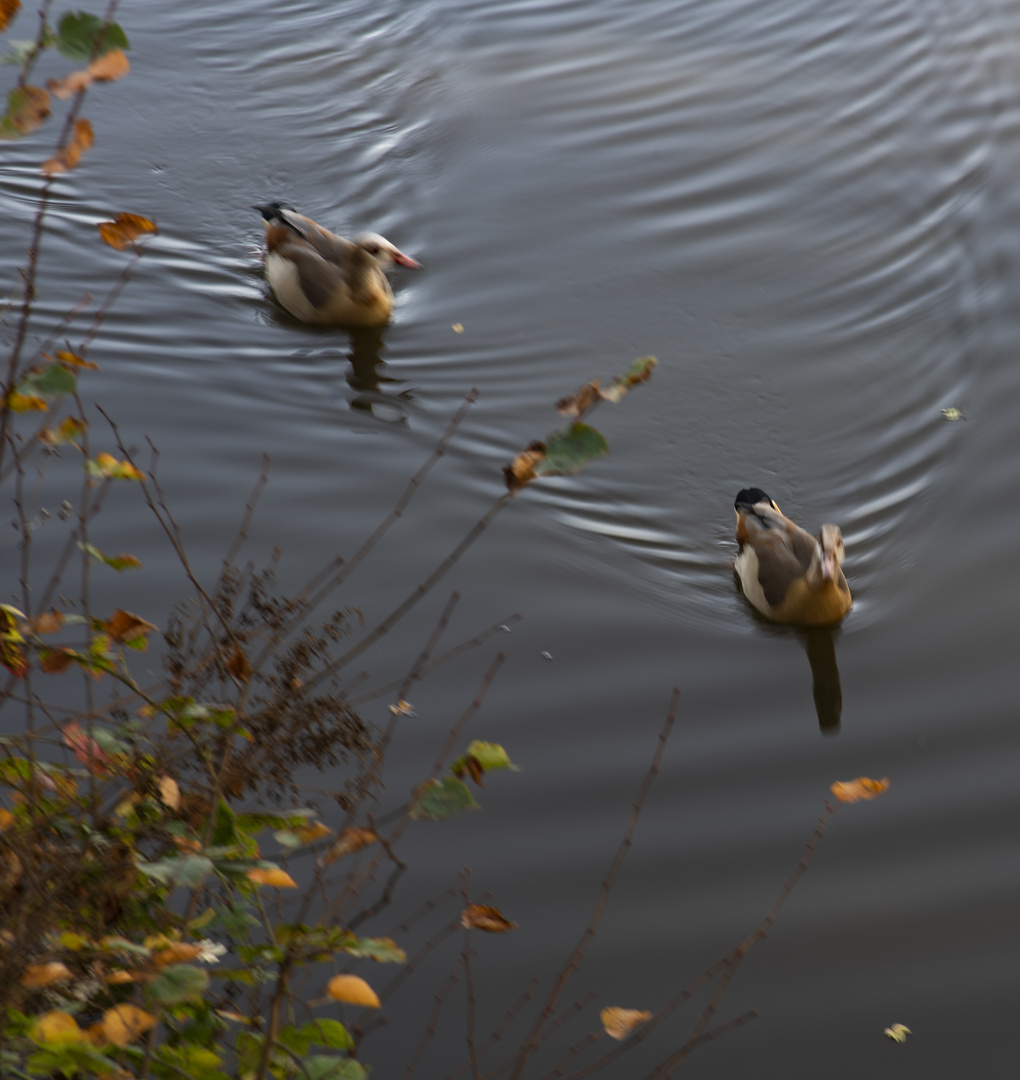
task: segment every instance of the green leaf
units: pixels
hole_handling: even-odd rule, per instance
[[[148,992],[157,1001],[166,1005],[176,1005],[188,1001],[201,1000],[202,995],[209,985],[210,978],[207,972],[192,965],[177,964],[166,967],[148,986]]]
[[[356,1061],[350,1058],[340,1058],[328,1056],[317,1055],[305,1059],[302,1075],[311,1080],[364,1080],[368,1075],[366,1068]]]
[[[116,22],[111,22],[104,28],[102,19],[92,14],[80,11],[65,14],[59,22],[55,44],[60,54],[71,60],[87,62],[93,58],[93,52],[98,57],[115,48],[129,49],[128,39],[122,28]]]
[[[435,780],[430,780],[416,799],[410,811],[410,817],[415,820],[444,820],[469,810],[480,809],[478,804],[465,784],[455,777],[447,776],[442,783]]]
[[[311,1046],[321,1046],[331,1049],[354,1050],[354,1041],[346,1029],[340,1022],[330,1019],[321,1019],[306,1023],[301,1028],[287,1027],[279,1032],[279,1042],[301,1055],[305,1055]]]
[[[140,859],[135,862],[136,867],[149,878],[172,887],[197,887],[214,868],[212,860],[203,855],[185,855],[164,859],[154,863]]]
[[[9,65],[20,65],[33,56],[36,49],[36,42],[32,40],[19,39],[7,41],[7,51],[0,56],[0,64]]]
[[[25,398],[42,397],[55,397],[75,393],[77,388],[77,379],[74,373],[60,363],[52,363],[25,376],[15,388],[15,393]]]
[[[552,434],[545,444],[545,457],[536,464],[534,472],[538,476],[570,475],[579,472],[591,461],[608,453],[609,447],[604,437],[596,429],[581,423],[575,423]]]
[[[93,544],[83,544],[79,543],[79,547],[88,555],[97,561],[105,564],[118,571],[142,566],[141,561],[131,554],[123,554],[116,556],[109,556]]]
[[[391,939],[385,938],[366,938],[356,939],[355,943],[344,945],[344,951],[354,957],[374,959],[379,962],[385,962],[406,963],[406,953]]]

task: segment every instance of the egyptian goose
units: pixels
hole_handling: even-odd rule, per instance
[[[816,539],[783,515],[774,501],[758,487],[739,491],[735,501],[737,521],[736,536],[740,549],[734,563],[745,597],[760,612],[773,621],[804,626],[822,626],[839,622],[851,608],[852,598],[841,567],[844,555],[844,544],[839,526],[823,524]]]
[[[378,234],[365,233],[348,240],[331,232],[279,202],[253,206],[264,218],[266,243],[265,276],[276,299],[293,316],[306,323],[353,327],[380,327],[390,319],[393,306],[393,293],[384,272],[395,264],[416,269],[421,265]]]

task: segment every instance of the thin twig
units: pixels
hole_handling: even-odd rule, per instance
[[[568,982],[579,966],[585,950],[597,929],[617,875],[631,844],[645,799],[659,771],[668,738],[674,723],[679,699],[679,689],[674,689],[667,717],[660,734],[653,760],[634,802],[630,820],[623,840],[614,858],[603,884],[597,903],[587,926],[566,964],[559,974],[547,1001],[519,1053],[511,1080],[519,1080],[529,1056],[539,1044],[539,1037],[545,1024],[552,1018],[559,997]]]

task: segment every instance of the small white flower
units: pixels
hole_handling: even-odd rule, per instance
[[[197,943],[201,950],[196,958],[200,962],[211,964],[218,963],[220,958],[228,951],[227,947],[221,944],[216,943],[209,939],[203,939]]]

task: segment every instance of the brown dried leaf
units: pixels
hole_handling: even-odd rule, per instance
[[[57,155],[46,160],[41,167],[43,172],[48,175],[53,175],[70,171],[78,165],[83,154],[92,147],[94,140],[92,125],[87,119],[81,118],[75,122],[74,133],[71,140]]]
[[[0,125],[0,131],[7,137],[17,137],[29,134],[38,128],[50,114],[50,95],[40,87],[28,85],[11,90],[8,95],[8,107]],[[13,131],[13,136],[7,133]]]
[[[0,32],[4,32],[20,8],[20,0],[0,0]]]
[[[596,378],[581,387],[572,395],[563,398],[556,403],[556,409],[560,414],[575,419],[579,418],[601,399],[600,380]]]
[[[523,451],[514,458],[503,470],[508,490],[513,494],[535,478],[535,467],[546,457],[546,450],[543,443],[537,441],[532,443]]]
[[[359,827],[348,827],[343,830],[334,844],[318,859],[318,865],[326,866],[349,854],[378,841],[378,836],[373,830]]]
[[[168,942],[166,946],[154,952],[152,958],[153,964],[157,967],[164,967],[172,964],[185,962],[196,959],[202,952],[202,946],[194,943],[176,942]]]
[[[29,628],[32,633],[39,635],[54,633],[60,630],[63,625],[63,614],[55,610],[38,615],[32,620]]]
[[[93,80],[92,75],[86,70],[75,70],[60,79],[52,79],[47,81],[48,88],[53,95],[60,100],[66,100],[90,86]]]
[[[122,610],[118,608],[110,618],[102,623],[102,627],[112,640],[121,643],[132,640],[158,630],[156,626],[138,616]]]
[[[653,1017],[653,1013],[648,1011],[621,1008],[617,1007],[607,1007],[600,1012],[600,1019],[607,1034],[618,1041],[626,1038],[638,1027],[645,1023]]]
[[[891,784],[889,778],[874,780],[867,777],[860,777],[848,782],[835,782],[830,789],[840,803],[852,803],[864,800],[872,800],[885,792]]]
[[[112,222],[101,222],[98,226],[102,240],[110,246],[118,250],[122,250],[135,243],[139,238],[158,233],[158,229],[154,222],[142,216],[128,213],[119,213]]]
[[[465,770],[478,787],[484,787],[484,768],[480,761],[472,755],[465,755],[458,767],[454,767],[451,771],[459,778],[461,778]]]
[[[117,970],[104,977],[104,982],[110,985],[117,985],[129,983],[135,981],[136,977],[134,973],[124,970]]]
[[[130,62],[121,48],[113,48],[88,64],[87,73],[96,81],[113,81],[126,75],[130,70]]]
[[[475,929],[492,933],[506,933],[516,928],[517,924],[507,920],[497,908],[486,905],[476,905],[472,904],[463,910],[461,916],[461,925],[467,929]]]
[[[381,1003],[376,993],[366,981],[354,975],[337,975],[330,979],[327,985],[326,992],[329,997],[345,1003],[380,1009]]]
[[[389,710],[393,715],[398,716],[404,715],[413,717],[416,715],[414,707],[406,700],[400,699],[398,702],[389,706]]]
[[[157,1021],[155,1017],[138,1007],[131,1004],[121,1004],[113,1007],[105,1012],[101,1021],[103,1034],[107,1042],[120,1046],[125,1046],[139,1038],[156,1025]]]
[[[246,683],[250,677],[251,673],[251,666],[244,653],[241,649],[239,645],[235,645],[234,649],[226,664],[226,670],[228,674],[239,682]]]
[[[104,775],[107,771],[107,767],[113,764],[113,760],[99,745],[95,739],[89,737],[86,731],[76,721],[71,721],[61,729],[64,742],[74,753],[77,760],[83,764],[92,775]]]
[[[248,879],[257,884],[263,884],[278,888],[298,888],[297,884],[289,874],[279,868],[266,869],[252,868],[245,873]]]
[[[77,659],[77,655],[73,649],[63,647],[59,648],[40,650],[38,655],[40,671],[47,674],[59,674],[64,671]]]
[[[22,986],[29,988],[39,988],[72,978],[72,974],[65,964],[56,961],[47,963],[26,966],[25,972],[20,981]]]

